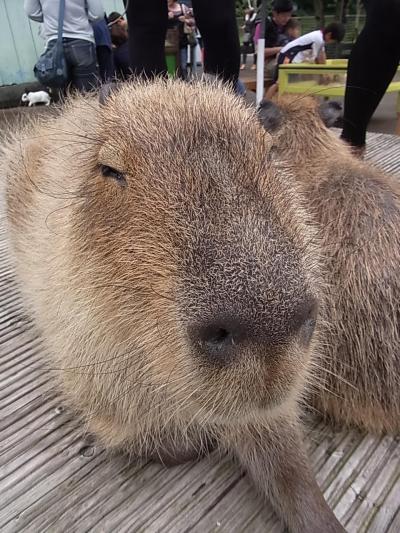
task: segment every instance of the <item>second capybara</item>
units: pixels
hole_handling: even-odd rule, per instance
[[[272,151],[280,161],[285,158],[285,165],[294,172],[308,200],[308,205],[318,223],[327,303],[323,311],[324,315],[322,336],[321,385],[316,387],[312,401],[321,413],[340,424],[353,425],[375,432],[400,432],[400,182],[396,177],[383,172],[371,164],[354,157],[349,147],[324,125],[325,119],[332,122],[339,107],[334,102],[321,105],[313,97],[283,96],[276,103],[264,102],[259,111],[261,120],[274,139]]]

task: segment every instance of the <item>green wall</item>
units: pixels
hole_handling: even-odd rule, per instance
[[[38,57],[44,48],[44,41],[38,34],[40,24],[29,20],[26,16],[23,9],[23,0],[0,0],[0,85],[6,85],[23,83],[35,80],[32,69]],[[103,0],[103,5],[106,12],[116,11],[123,12],[123,4],[122,0]]]

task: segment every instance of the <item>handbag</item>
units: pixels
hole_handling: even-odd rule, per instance
[[[196,35],[194,29],[190,28],[191,27],[186,24],[184,26],[184,32],[186,35],[187,41],[190,46],[196,46],[197,44],[197,40]]]
[[[183,24],[183,32],[186,36],[187,42],[190,46],[194,46],[197,45],[197,40],[195,32],[195,28],[190,25],[185,21]],[[182,14],[186,15],[186,11],[183,7],[181,3],[180,5]]]
[[[57,40],[55,46],[47,46],[45,51],[40,56],[34,67],[34,74],[37,79],[43,86],[63,88],[68,80],[68,73],[63,50],[62,35],[65,7],[65,0],[60,0],[59,8],[58,31]]]

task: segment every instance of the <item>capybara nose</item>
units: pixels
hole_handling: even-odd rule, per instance
[[[272,354],[274,346],[285,345],[296,337],[302,345],[307,345],[310,341],[315,328],[318,306],[316,300],[310,297],[306,299],[289,311],[284,308],[259,312],[247,313],[243,310],[231,316],[226,315],[198,324],[189,326],[188,331],[190,339],[205,358],[210,362],[217,365],[224,365],[234,361],[243,352],[243,348],[251,349],[256,347],[258,353]]]

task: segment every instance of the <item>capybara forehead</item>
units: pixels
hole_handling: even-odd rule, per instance
[[[198,152],[207,153],[234,158],[239,153],[256,152],[263,157],[269,146],[269,137],[260,126],[254,111],[250,110],[241,99],[235,96],[231,90],[220,85],[199,83],[189,84],[177,81],[159,80],[151,83],[136,82],[124,85],[110,96],[100,111],[99,134],[107,148],[111,143],[118,155],[130,158],[133,153],[150,154],[157,154],[160,160],[167,160],[175,157],[179,158],[192,157]]]
[[[304,141],[310,135],[315,136],[320,134],[326,130],[320,115],[319,108],[319,103],[316,98],[311,96],[295,95],[284,95],[278,98],[277,103],[283,119],[281,123],[284,127],[282,130],[292,132]]]

